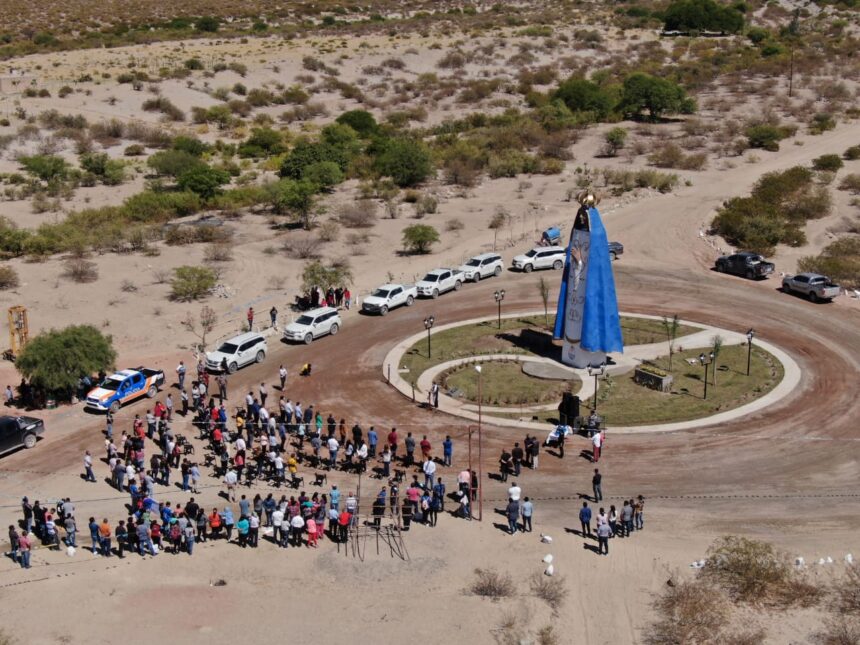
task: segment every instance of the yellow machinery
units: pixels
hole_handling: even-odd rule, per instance
[[[25,346],[29,339],[29,330],[27,310],[24,306],[19,305],[8,308],[8,319],[10,339],[10,348],[4,353],[4,357],[10,360],[14,360],[22,348]]]

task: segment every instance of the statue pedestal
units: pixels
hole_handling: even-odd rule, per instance
[[[584,369],[590,365],[595,367],[600,365],[606,363],[606,353],[601,351],[594,352],[583,349],[578,342],[572,343],[565,339],[562,350],[562,362],[575,368]]]

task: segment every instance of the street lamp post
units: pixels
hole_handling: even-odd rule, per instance
[[[424,325],[427,332],[428,359],[432,358],[431,357],[431,330],[435,322],[435,318],[432,315],[424,319]]]
[[[754,329],[750,328],[746,334],[748,341],[748,356],[746,374],[748,376],[750,375],[751,359],[751,354],[752,342],[755,335]]]
[[[704,395],[703,397],[706,401],[707,397],[708,385],[708,367],[713,361],[715,357],[714,352],[710,352],[709,356],[703,353],[699,357],[700,362],[704,368]]]
[[[597,412],[597,398],[598,382],[598,378],[604,374],[606,365],[605,363],[601,363],[600,365],[596,366],[589,365],[587,366],[589,376],[594,376],[594,390],[593,409]]]
[[[501,304],[504,299],[505,295],[505,290],[497,290],[494,294],[495,301],[497,302],[498,310],[498,329],[501,329]]]

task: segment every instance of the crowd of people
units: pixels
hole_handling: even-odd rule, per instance
[[[227,411],[228,377],[224,372],[214,377],[217,393],[209,391],[211,376],[200,363],[188,397],[185,390],[186,368],[182,361],[176,369],[181,409],[176,413],[171,392],[115,438],[112,412],[105,416],[105,445],[106,481],[129,497],[124,518],[114,523],[89,517],[83,530],[89,530],[92,553],[106,557],[138,554],[193,553],[195,544],[215,540],[235,541],[241,547],[257,548],[262,534],[279,547],[299,546],[316,547],[324,538],[343,543],[360,520],[359,498],[351,491],[343,497],[336,484],[326,493],[306,493],[302,468],[315,469],[313,484],[322,488],[331,472],[337,470],[383,481],[366,514],[368,526],[378,529],[387,515],[401,531],[416,523],[434,527],[448,497],[457,503],[451,514],[470,520],[480,481],[473,469],[458,471],[456,488],[449,492],[438,470],[453,467],[454,442],[448,434],[436,450],[427,436],[391,429],[384,433],[355,423],[348,430],[346,420],[291,400],[285,393],[287,371],[282,364],[278,370],[279,398],[272,406],[266,382],[246,394],[232,415]],[[69,498],[48,506],[22,499],[23,523],[8,527],[12,558],[26,568],[30,566],[30,552],[38,542],[51,549],[78,548],[79,521]],[[169,487],[175,470],[181,478],[174,483],[184,492],[199,495],[203,475],[191,441],[173,430],[176,414],[196,430],[206,450],[204,463],[223,484],[222,495],[229,503],[207,510],[192,497],[184,504],[157,500],[156,486]],[[629,535],[635,529],[641,530],[644,499],[626,500],[620,511],[599,509],[596,534],[602,552],[609,550],[604,537]],[[527,434],[524,441],[501,453],[499,479],[503,482],[539,465],[540,440]],[[535,504],[514,481],[508,490],[505,513],[510,534],[531,531]],[[292,488],[296,494],[258,493],[251,499],[239,491],[257,484]],[[84,452],[84,480],[96,482],[92,453]],[[579,513],[584,535],[591,536],[591,510],[586,503]],[[602,501],[601,476],[597,469],[592,480],[595,502]],[[411,468],[412,482],[404,484]]]

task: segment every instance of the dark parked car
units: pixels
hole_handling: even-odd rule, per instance
[[[18,417],[10,416],[1,416],[0,421],[0,455],[23,446],[28,449],[36,445],[38,436],[44,433],[44,423],[41,419],[25,416]]]
[[[624,246],[619,242],[609,242],[609,251],[611,260],[616,260],[619,256],[623,254],[624,250]]]
[[[716,270],[723,273],[729,273],[751,279],[765,278],[774,272],[775,266],[773,263],[765,261],[761,255],[750,252],[741,252],[732,255],[722,256],[717,259],[715,265]]]

